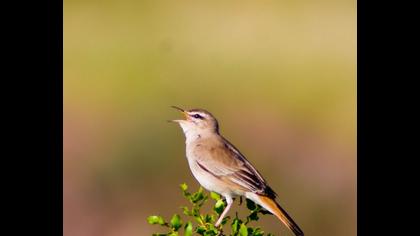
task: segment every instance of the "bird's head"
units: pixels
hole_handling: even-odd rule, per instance
[[[219,128],[218,123],[215,117],[209,112],[203,109],[197,109],[185,110],[175,106],[171,107],[180,111],[185,117],[185,119],[170,120],[179,124],[187,137],[187,134],[198,134],[215,133],[219,133]]]

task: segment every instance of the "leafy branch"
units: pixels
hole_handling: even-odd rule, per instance
[[[240,219],[237,212],[230,223],[231,217],[227,216],[223,218],[222,222],[218,227],[214,227],[215,223],[222,213],[226,206],[226,202],[219,194],[212,192],[208,195],[204,192],[203,188],[200,187],[198,191],[194,193],[189,193],[187,184],[183,183],[180,187],[184,196],[192,205],[189,209],[186,205],[181,207],[185,216],[190,219],[184,224],[179,214],[174,214],[170,221],[171,222],[166,222],[163,217],[155,215],[147,218],[148,223],[161,225],[169,230],[167,233],[156,233],[152,236],[176,236],[181,235],[181,229],[184,236],[191,236],[194,234],[205,236],[228,236],[223,232],[223,228],[228,228],[230,224],[230,232],[229,236],[274,236],[270,233],[266,234],[261,228],[248,226],[251,221],[258,221],[260,218],[259,214],[272,214],[250,200],[246,199],[246,205],[250,212],[245,219]],[[208,201],[209,197],[215,201],[211,214],[206,214],[201,211],[202,206]],[[242,198],[240,198],[240,205],[242,202]]]

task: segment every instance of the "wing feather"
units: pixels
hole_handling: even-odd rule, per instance
[[[198,158],[196,160],[200,167],[211,173],[214,176],[225,181],[235,184],[246,191],[252,192],[263,195],[269,196],[274,198],[276,195],[274,191],[269,187],[261,175],[243,155],[229,142],[225,139],[221,137],[221,140],[203,140],[195,149],[195,154]]]

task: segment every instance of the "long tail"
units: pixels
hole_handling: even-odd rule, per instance
[[[283,223],[297,236],[304,236],[304,233],[282,207],[274,200],[268,197],[254,194],[254,198],[256,202],[269,211],[273,214]]]

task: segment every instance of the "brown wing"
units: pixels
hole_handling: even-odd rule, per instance
[[[221,137],[219,140],[207,140],[198,144],[195,149],[196,155],[198,157],[197,162],[200,167],[209,172],[214,176],[235,185],[243,190],[267,196],[274,198],[276,195],[274,191],[269,187],[264,179],[246,158],[229,142],[225,139]]]

